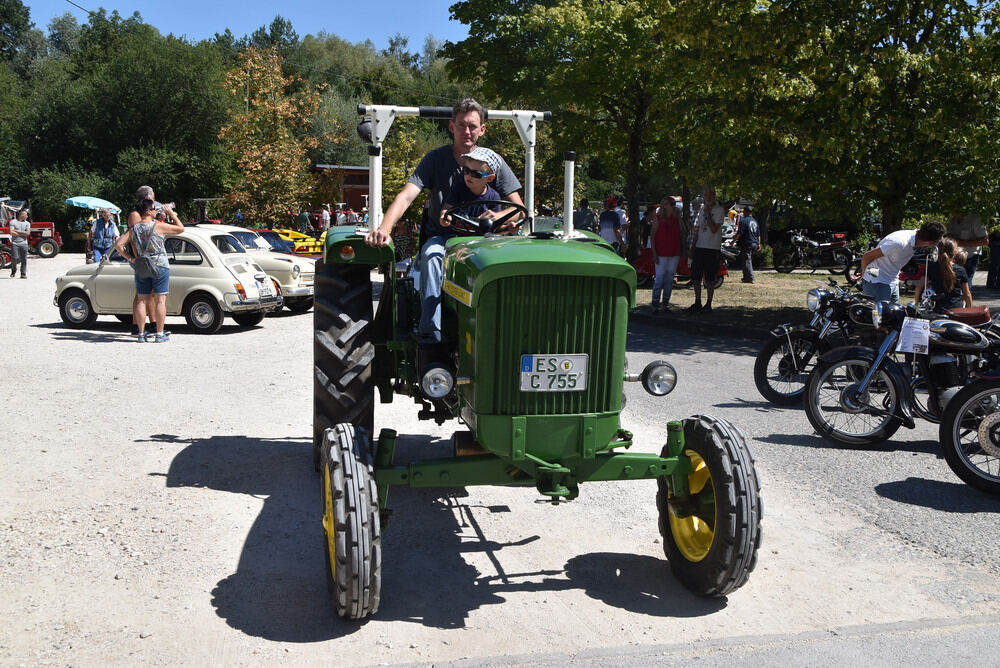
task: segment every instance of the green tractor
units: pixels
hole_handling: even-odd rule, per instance
[[[639,382],[652,395],[667,395],[676,384],[676,372],[667,362],[655,361],[638,374],[627,370],[626,341],[629,310],[635,303],[636,271],[597,235],[574,230],[570,216],[559,230],[535,231],[530,214],[517,236],[491,236],[469,217],[460,225],[466,233],[447,242],[442,300],[442,342],[426,344],[415,335],[420,305],[412,276],[397,275],[392,247],[368,247],[362,231],[340,227],[328,231],[323,261],[316,267],[314,320],[314,460],[322,478],[323,522],[329,575],[336,612],[345,618],[362,619],[378,611],[381,591],[381,534],[388,518],[389,488],[487,485],[530,486],[553,501],[574,499],[582,482],[649,479],[658,481],[657,505],[665,555],[677,580],[700,596],[724,596],[744,584],[756,563],[762,510],[753,458],[739,429],[722,419],[702,415],[669,422],[666,442],[659,454],[628,452],[634,437],[620,424],[624,382]],[[419,420],[457,420],[463,427],[453,434],[454,456],[401,463],[393,459],[397,432],[387,428],[374,435],[375,390],[384,404],[401,394],[414,400]],[[369,127],[371,229],[381,222],[381,144],[395,116],[451,117],[451,108],[358,106]],[[550,117],[543,112],[490,110],[489,120],[513,120],[526,147],[525,212],[532,212],[535,124]],[[567,154],[564,211],[572,211],[573,154]],[[377,267],[385,280],[374,309],[372,272]],[[455,221],[464,219],[458,206]]]

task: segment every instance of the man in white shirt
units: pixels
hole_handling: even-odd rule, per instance
[[[322,208],[321,218],[322,224],[322,229],[325,231],[329,229],[330,225],[331,218],[329,210],[329,204],[324,204]]]
[[[863,292],[879,301],[898,303],[899,295],[898,272],[912,257],[916,248],[936,245],[944,235],[945,229],[942,223],[934,221],[924,223],[919,230],[902,230],[891,233],[882,239],[877,247],[865,253],[862,257],[861,274]]]
[[[714,188],[706,186],[703,193],[704,204],[696,221],[695,233],[696,237],[691,268],[691,281],[695,291],[695,302],[686,310],[693,311],[711,312],[714,292],[714,284],[717,278],[722,238],[722,226],[726,216],[726,210],[717,203]],[[704,282],[707,293],[706,303],[702,305],[701,294],[702,282]]]

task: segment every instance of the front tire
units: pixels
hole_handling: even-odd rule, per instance
[[[313,297],[303,299],[294,301],[287,301],[286,299],[285,306],[294,313],[303,313],[309,310],[313,305]]]
[[[726,420],[709,416],[694,416],[683,421],[685,452],[695,470],[688,476],[690,496],[680,498],[673,495],[665,476],[658,479],[657,505],[659,513],[659,530],[663,538],[664,551],[675,577],[688,589],[697,595],[715,597],[724,596],[746,583],[756,564],[761,538],[762,503],[759,495],[760,485],[752,456],[740,431]],[[669,455],[666,445],[661,456]]]
[[[63,293],[59,299],[59,305],[60,317],[67,326],[76,329],[81,329],[89,327],[96,321],[97,315],[85,293],[75,289]]]
[[[831,251],[833,266],[828,270],[831,275],[843,274],[852,263],[853,259],[853,254],[847,250],[841,249],[835,249]]]
[[[0,249],[0,269],[7,268],[12,262],[12,257],[11,253],[5,250]]]
[[[56,256],[60,250],[58,245],[53,239],[41,239],[36,245],[36,251],[41,258],[50,258]]]
[[[766,400],[778,405],[792,405],[801,403],[810,371],[815,366],[820,344],[817,330],[793,330],[786,335],[770,337],[756,357],[754,369],[754,381],[759,392]]]
[[[204,334],[210,334],[218,332],[223,323],[223,313],[216,300],[209,294],[199,293],[188,298],[184,306],[184,316],[187,323],[195,333]]]
[[[895,385],[885,368],[877,370],[865,394],[857,396],[854,390],[870,369],[873,360],[858,358],[818,362],[809,377],[805,394],[805,410],[811,425],[820,436],[851,447],[863,447],[889,439],[901,425],[899,401],[902,390]]]
[[[241,313],[232,315],[233,320],[239,325],[246,328],[253,327],[257,325],[263,321],[265,314],[262,312],[252,312],[250,313]]]
[[[790,252],[781,256],[778,261],[775,262],[775,268],[778,273],[791,273],[798,265],[798,258],[796,252]]]
[[[325,537],[327,574],[332,599],[338,616],[351,619],[363,619],[375,613],[379,607],[381,583],[381,529],[372,451],[367,433],[348,424],[339,424],[325,432],[322,446],[323,486],[323,523]]]
[[[993,380],[979,380],[961,389],[947,404],[939,429],[939,439],[943,449],[944,458],[954,473],[967,484],[989,494],[1000,495],[1000,382]]]
[[[375,388],[372,367],[375,355],[371,329],[373,313],[370,267],[318,262],[315,275],[314,318],[314,412],[313,417],[314,447],[314,465],[319,466],[320,450],[325,431],[337,424],[346,423],[364,428],[368,434],[373,433]]]

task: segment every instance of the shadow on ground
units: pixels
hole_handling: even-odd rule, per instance
[[[671,575],[667,560],[633,554],[599,553],[574,556],[560,569],[511,574],[504,569],[499,554],[542,539],[533,533],[513,542],[495,542],[481,529],[477,516],[511,511],[505,506],[486,507],[467,503],[465,488],[441,489],[394,489],[388,499],[392,514],[383,534],[382,600],[375,621],[408,621],[436,628],[464,628],[470,612],[487,605],[502,604],[506,592],[583,590],[586,594],[607,604],[639,614],[667,617],[686,617],[710,614],[726,607],[726,599],[701,599],[687,592]],[[147,440],[156,443],[187,444],[172,461],[167,475],[166,486],[204,488],[265,498],[264,504],[245,541],[236,572],[215,584],[211,592],[213,608],[231,626],[253,636],[284,642],[319,642],[355,633],[363,623],[341,620],[335,616],[328,592],[321,517],[320,484],[312,465],[311,443],[306,439],[271,439],[231,436],[189,440],[160,433]],[[398,461],[407,461],[414,452],[424,450],[424,456],[440,456],[446,446],[440,441],[401,438]],[[492,573],[482,573],[463,558],[464,553],[485,553],[492,566]]]
[[[946,482],[914,477],[910,477],[905,480],[879,484],[875,488],[876,493],[881,497],[901,503],[929,508],[950,513],[967,513],[1000,512],[1000,498],[989,495],[965,484],[956,478],[956,482]]]

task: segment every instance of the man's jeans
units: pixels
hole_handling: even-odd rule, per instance
[[[445,253],[445,242],[452,237],[443,235],[429,238],[420,250],[419,285],[421,304],[421,311],[418,332],[422,337],[432,337],[439,340],[441,331],[441,294],[443,282],[443,260]]]
[[[20,270],[21,276],[26,276],[26,262],[28,255],[28,245],[12,244],[11,249],[12,260],[11,267],[11,274],[12,276],[16,274],[18,264],[20,263]]]
[[[737,263],[742,269],[744,281],[754,281],[754,274],[752,262],[753,250],[748,247],[740,247]]]
[[[899,286],[898,282],[893,282],[892,284],[876,283],[865,280],[862,283],[862,289],[864,294],[874,298],[878,301],[895,303],[899,303]]]
[[[92,249],[93,259],[94,263],[100,263],[102,257],[107,254],[111,252],[111,248],[105,249],[101,249],[95,246]]]

